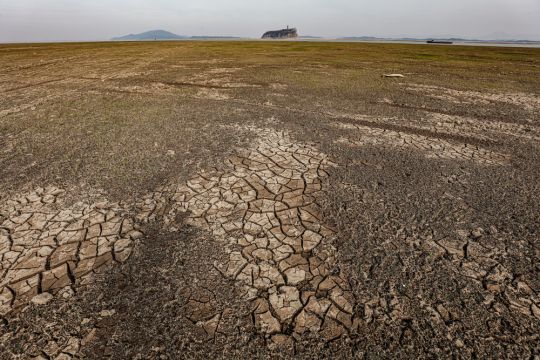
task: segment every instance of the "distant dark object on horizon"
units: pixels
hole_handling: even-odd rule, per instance
[[[427,41],[428,44],[453,44],[453,41],[443,40],[436,40],[432,39]]]
[[[287,27],[287,29],[286,29],[271,31],[266,32],[262,37],[262,39],[281,39],[292,38],[296,38],[298,37],[298,33],[296,28],[291,28]]]

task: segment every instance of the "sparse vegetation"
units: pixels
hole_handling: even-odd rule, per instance
[[[532,358],[539,354],[540,310],[540,249],[538,241],[540,218],[540,49],[312,42],[242,42],[191,41],[0,45],[0,355],[2,359],[39,357],[46,358],[348,358]],[[392,73],[404,74],[405,78],[383,78]]]

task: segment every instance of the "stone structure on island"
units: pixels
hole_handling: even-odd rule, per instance
[[[296,28],[289,28],[289,26],[286,27],[288,28],[280,30],[268,31],[262,36],[262,39],[281,39],[292,38],[296,38],[298,37],[298,33]]]

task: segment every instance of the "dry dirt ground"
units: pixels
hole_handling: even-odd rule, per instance
[[[540,358],[540,49],[529,49],[361,44],[274,42],[151,42],[136,43],[0,45],[0,359],[33,359],[366,358]],[[383,78],[385,73],[402,73],[405,78]]]

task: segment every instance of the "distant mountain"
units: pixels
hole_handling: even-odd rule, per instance
[[[184,39],[188,38],[184,36],[180,36],[170,32],[162,30],[152,30],[154,31],[149,31],[138,34],[131,34],[119,37],[114,38],[111,40],[120,41],[126,41],[147,40],[175,40]]]

